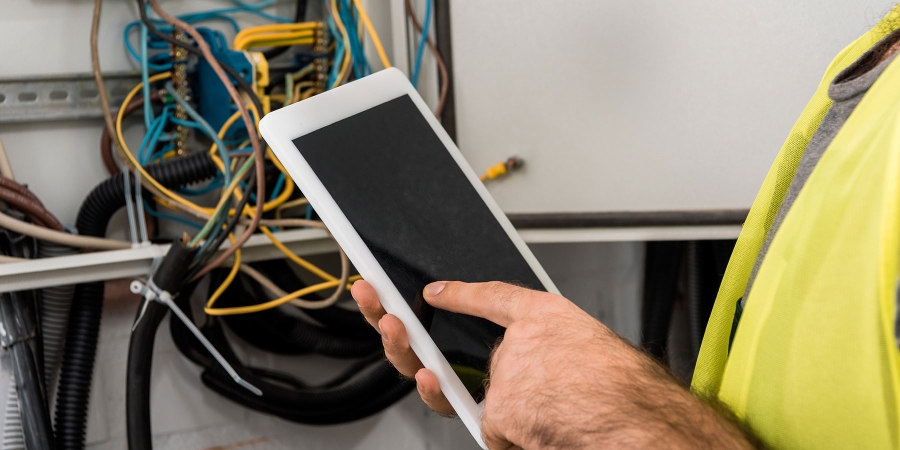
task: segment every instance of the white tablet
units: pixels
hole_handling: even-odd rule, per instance
[[[436,280],[487,281],[506,281],[556,293],[553,283],[410,82],[400,70],[388,69],[268,114],[260,123],[261,133],[364,279],[374,287],[386,310],[404,322],[412,348],[426,367],[435,373],[447,398],[478,443],[484,448],[480,429],[481,399],[490,351],[505,330],[487,320],[430,308],[420,295],[425,285]]]

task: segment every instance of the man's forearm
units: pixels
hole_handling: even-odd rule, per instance
[[[596,439],[593,445],[614,448],[632,447],[639,448],[685,448],[748,449],[757,447],[726,408],[715,408],[694,396],[674,378],[669,371],[646,355],[622,341],[620,351],[621,368],[609,372],[614,375],[606,379],[610,385],[605,387],[611,401],[599,409],[606,414],[598,420],[597,429],[593,434]]]

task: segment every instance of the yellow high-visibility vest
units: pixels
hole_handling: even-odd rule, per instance
[[[805,149],[832,104],[826,92],[836,75],[900,25],[900,7],[896,7],[880,24],[842,51],[833,61],[772,166],[751,209],[730,260],[706,330],[692,381],[692,390],[701,397],[718,399],[732,410],[770,448],[900,448],[900,353],[894,331],[897,305],[900,250],[900,64],[896,58],[865,95],[823,155],[788,212],[763,261],[731,341],[737,303],[744,293],[751,270]]]

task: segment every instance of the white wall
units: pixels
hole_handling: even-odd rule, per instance
[[[477,171],[516,153],[527,160],[523,171],[489,188],[506,212],[575,212],[749,208],[771,162],[834,55],[873,25],[896,0],[761,0],[739,1],[703,0],[660,1],[648,0],[570,0],[553,2],[534,0],[454,0],[451,4],[459,146]]]

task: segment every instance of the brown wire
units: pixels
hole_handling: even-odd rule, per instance
[[[259,201],[250,224],[243,234],[229,247],[200,270],[192,279],[195,280],[212,270],[244,244],[254,233],[262,217],[262,201],[266,198],[265,193],[264,153],[255,127],[247,108],[240,95],[219,63],[213,56],[207,43],[195,28],[165,11],[159,5],[157,0],[149,0],[150,5],[159,16],[170,24],[187,32],[194,40],[205,58],[222,82],[239,111],[248,133],[256,160],[256,179],[257,189],[256,196]]]
[[[92,72],[97,86],[103,112],[103,116],[106,123],[106,128],[110,130],[114,130],[115,126],[107,90],[102,74],[99,57],[98,44],[98,36],[102,5],[102,0],[94,0],[94,6],[92,16],[92,22],[90,34],[90,45]],[[141,176],[141,185],[153,195],[160,198],[164,197],[161,191],[154,186],[147,178]],[[125,165],[132,169],[134,169],[130,161],[123,152],[116,136],[114,142],[117,151],[121,153],[122,159]]]
[[[444,108],[449,88],[449,74],[444,61],[439,51],[431,38],[427,38],[427,44],[430,50],[437,62],[440,75],[440,82],[441,84],[439,101],[434,113],[439,119]],[[411,0],[405,0],[407,16],[411,19],[413,25],[419,34],[423,33],[423,27],[415,15],[412,7]]]
[[[12,190],[34,201],[43,206],[42,202],[38,198],[35,194],[30,191],[26,186],[22,185],[11,179],[0,175],[0,187]]]
[[[110,175],[118,174],[120,171],[114,159],[112,151],[113,141],[110,131],[107,127],[104,127],[102,133],[100,144],[101,157],[106,168]],[[143,97],[141,93],[141,96],[137,97],[125,108],[124,115],[129,116],[137,110],[143,108]],[[159,101],[159,92],[154,89],[151,93],[151,101]]]
[[[30,198],[15,191],[4,187],[0,189],[0,199],[29,216],[34,221],[38,224],[57,231],[65,231],[65,229],[60,223],[40,202]]]

